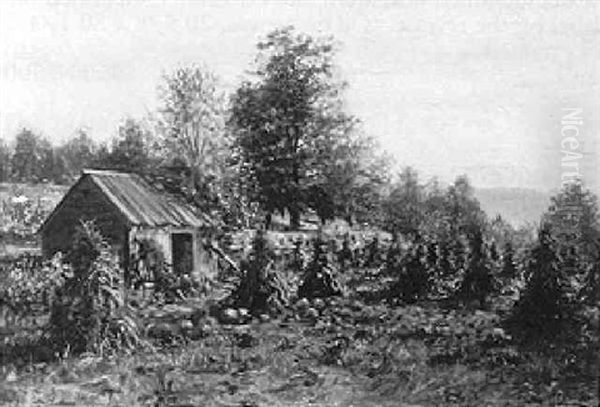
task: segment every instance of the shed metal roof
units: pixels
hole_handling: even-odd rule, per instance
[[[70,193],[85,179],[90,179],[104,194],[111,203],[118,209],[131,225],[151,227],[171,226],[180,227],[210,227],[213,223],[209,217],[175,195],[160,190],[154,187],[137,174],[105,170],[83,170],[81,177],[71,188],[41,226],[39,230],[41,232],[54,216],[58,212]]]
[[[102,170],[84,170],[82,177],[90,177],[95,184],[101,189],[108,198],[127,218],[132,225],[155,227],[162,226],[176,226],[183,227],[187,226],[200,227],[207,226],[211,223],[206,215],[202,214],[190,205],[170,194],[158,190],[137,174]]]

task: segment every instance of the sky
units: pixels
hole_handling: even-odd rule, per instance
[[[582,177],[591,187],[599,187],[598,149],[600,70],[600,2],[444,1],[300,1],[294,2],[194,1],[135,1],[44,2],[40,1],[0,2],[0,138],[10,141],[22,126],[30,127],[58,143],[70,137],[78,127],[86,127],[95,139],[106,140],[115,135],[119,123],[126,117],[142,118],[158,107],[158,88],[163,74],[181,66],[196,64],[216,72],[225,93],[235,89],[251,69],[257,42],[274,28],[289,25],[312,35],[333,35],[338,43],[337,62],[341,77],[349,83],[345,96],[347,110],[362,120],[365,131],[374,136],[400,167],[409,165],[417,169],[424,180],[435,175],[447,183],[460,174],[467,174],[475,186],[504,187],[556,188],[565,171],[561,120],[570,109],[581,109],[581,124],[568,135],[576,135],[579,158],[575,158]]]

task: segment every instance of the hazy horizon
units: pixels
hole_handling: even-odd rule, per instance
[[[56,142],[69,138],[78,127],[88,127],[93,138],[103,141],[115,135],[118,124],[127,116],[139,118],[156,108],[161,74],[182,65],[194,63],[205,66],[220,76],[224,91],[231,91],[241,82],[256,53],[256,42],[274,28],[289,25],[312,35],[333,35],[339,43],[338,64],[349,87],[346,93],[348,110],[363,121],[366,132],[375,136],[401,167],[409,165],[417,169],[424,180],[437,175],[444,183],[465,172],[476,187],[526,187],[547,191],[560,185],[561,164],[560,123],[564,108],[581,108],[583,121],[579,135],[582,155],[581,172],[590,188],[598,188],[597,145],[599,76],[596,53],[600,49],[599,4],[592,2],[515,3],[511,2],[314,2],[177,2],[131,1],[70,3],[58,2],[0,2],[0,138],[10,141],[22,126],[30,127]]]

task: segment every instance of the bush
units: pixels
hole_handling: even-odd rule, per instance
[[[298,296],[302,298],[322,298],[341,295],[342,293],[341,287],[335,276],[335,270],[331,261],[329,260],[325,242],[318,236],[314,242],[313,257],[311,262],[308,266],[298,290]]]
[[[160,246],[152,239],[142,239],[137,242],[137,250],[134,255],[130,258],[129,267],[126,274],[127,286],[139,287],[141,283],[148,281],[154,282],[154,295],[156,300],[171,303],[185,299],[187,297],[197,295],[200,290],[200,283],[191,278],[191,276],[174,272],[167,263],[163,252]]]
[[[69,272],[69,268],[63,263],[61,253],[48,260],[43,260],[38,257],[22,256],[7,264],[0,266],[0,303],[7,304],[15,313],[24,315],[31,313],[32,307],[37,306],[46,311],[54,291],[63,284],[65,276]]]
[[[575,320],[575,311],[566,294],[568,283],[559,266],[559,260],[554,247],[555,241],[547,227],[543,227],[539,234],[537,246],[533,249],[528,267],[528,275],[525,289],[514,308],[509,323],[516,336],[527,342],[547,341],[552,341],[573,331],[569,327]]]
[[[381,263],[381,247],[378,236],[376,234],[369,244],[366,249],[367,253],[366,266],[371,267],[378,267]]]
[[[123,291],[124,287],[123,274],[108,245],[92,223],[82,223],[75,233],[72,248],[67,257],[73,272],[66,278],[63,286],[58,289],[51,307],[50,324],[50,333],[53,342],[60,352],[68,349],[71,353],[92,352],[104,353],[120,349],[133,350],[139,343],[138,325],[132,310],[123,302]]]
[[[517,273],[517,268],[514,261],[514,250],[512,245],[510,241],[507,241],[504,248],[504,253],[502,257],[502,264],[501,277],[506,278],[512,278],[516,277]]]
[[[242,270],[243,274],[239,284],[233,293],[231,298],[236,307],[248,309],[253,315],[279,312],[289,304],[289,295],[290,291],[281,273],[274,268],[274,253],[263,231],[259,231],[254,238],[251,251],[247,260],[242,263]]]
[[[395,269],[390,270],[397,278],[395,282],[391,285],[389,295],[390,299],[397,299],[407,303],[413,303],[426,296],[430,287],[430,276],[424,263],[426,247],[417,243],[409,252],[406,256],[393,262]]]
[[[460,288],[459,295],[461,300],[466,302],[477,301],[480,307],[485,305],[488,295],[492,292],[493,286],[493,282],[491,272],[485,255],[483,239],[481,230],[477,229],[471,232],[469,242],[470,248],[466,272]]]
[[[132,285],[136,287],[145,281],[154,281],[157,275],[166,271],[166,262],[164,254],[159,245],[152,239],[136,240],[137,250],[131,256],[129,263],[129,267],[127,271],[126,280],[128,286]]]

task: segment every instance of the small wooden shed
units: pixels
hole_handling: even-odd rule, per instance
[[[119,257],[123,265],[127,266],[130,256],[138,247],[136,242],[146,239],[152,240],[162,249],[166,262],[172,265],[174,270],[186,273],[201,270],[204,257],[202,241],[207,235],[211,223],[209,218],[181,199],[160,189],[137,174],[102,170],[84,170],[80,178],[70,189],[40,228],[43,256],[50,256],[59,251],[66,252],[70,247],[76,227],[83,221],[93,221]]]

